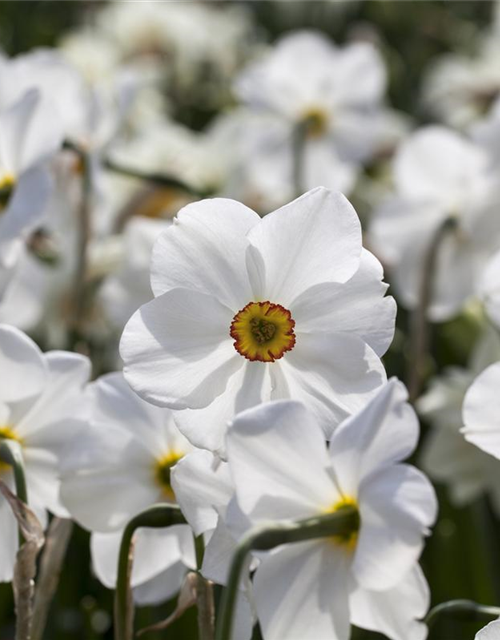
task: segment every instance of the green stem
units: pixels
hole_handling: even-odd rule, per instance
[[[133,560],[131,550],[133,539],[136,532],[140,527],[155,528],[164,528],[178,524],[185,524],[185,520],[178,506],[167,504],[156,504],[135,516],[126,526],[123,533],[119,552],[117,584],[116,588],[114,617],[115,621],[115,640],[131,640],[133,635],[133,609],[130,582]]]
[[[201,191],[169,175],[154,172],[152,173],[146,172],[130,167],[125,166],[108,158],[104,160],[103,165],[107,170],[125,177],[141,180],[155,185],[159,187],[176,189],[200,198],[210,197],[211,193],[207,191]]]
[[[215,609],[213,589],[212,583],[204,578],[201,572],[205,548],[203,535],[195,537],[195,546],[197,566],[197,598],[198,620],[198,628],[199,640],[213,640],[214,636],[215,614]]]
[[[306,142],[307,134],[309,127],[307,119],[298,123],[295,127],[293,132],[292,149],[293,156],[292,161],[292,179],[295,193],[295,197],[300,197],[304,192],[304,149]]]
[[[456,228],[456,218],[452,216],[445,220],[437,229],[425,256],[422,267],[418,304],[411,316],[410,323],[410,343],[408,369],[408,386],[410,402],[414,402],[419,396],[425,375],[426,362],[429,349],[429,325],[427,317],[428,311],[432,298],[436,266],[442,243],[450,231]]]
[[[27,505],[28,499],[24,462],[21,445],[13,439],[0,439],[0,460],[10,465],[13,469],[16,492],[17,497]]]
[[[451,614],[466,620],[483,620],[491,618],[498,618],[500,615],[500,607],[482,605],[470,600],[453,600],[435,606],[427,615],[424,620],[428,627],[432,627],[440,615],[445,614]]]
[[[281,545],[321,538],[348,536],[359,529],[359,513],[355,507],[347,506],[331,514],[288,523],[278,523],[265,528],[257,528],[247,533],[239,543],[232,559],[227,587],[223,593],[220,612],[217,623],[215,640],[231,640],[232,636],[234,612],[243,569],[246,563],[248,554],[253,550],[269,550]]]

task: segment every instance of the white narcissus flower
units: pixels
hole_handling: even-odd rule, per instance
[[[500,381],[500,362],[497,362],[486,369],[477,377],[467,392],[463,406],[463,422],[464,426],[462,430],[465,439],[496,458],[500,459],[500,396],[498,392]]]
[[[266,57],[250,64],[237,80],[235,89],[238,96],[246,106],[267,116],[252,129],[252,141],[248,151],[254,155],[254,171],[258,172],[258,165],[264,162],[266,170],[270,165],[289,185],[289,196],[294,192],[293,161],[297,127],[305,126],[305,143],[303,151],[303,174],[301,178],[305,188],[312,188],[320,184],[347,192],[353,187],[360,163],[373,155],[384,136],[388,125],[388,112],[381,107],[386,85],[386,69],[378,51],[370,43],[355,43],[339,48],[322,34],[310,31],[299,31],[283,37]],[[262,171],[262,179],[266,181],[266,174]]]
[[[102,377],[89,387],[90,416],[88,422],[77,434],[72,449],[67,452],[62,469],[61,498],[67,509],[78,523],[95,534],[92,540],[92,554],[96,573],[108,587],[113,585],[116,578],[116,566],[121,533],[130,519],[148,507],[158,502],[175,503],[175,497],[170,480],[171,469],[192,447],[176,428],[171,411],[153,406],[141,400],[128,386],[121,373],[113,373]],[[179,562],[185,569],[195,567],[194,548],[190,526],[180,525],[155,533],[140,533],[141,545],[134,565],[132,586],[146,589],[148,601],[162,600],[165,593],[178,590],[180,583],[162,585],[160,575],[180,576]],[[169,546],[169,553],[163,555],[161,561],[153,561],[157,551],[147,541],[160,540],[160,547]]]
[[[359,221],[351,204],[341,195],[319,187],[262,219],[256,213],[236,201],[221,199],[206,200],[186,206],[157,241],[153,250],[151,283],[155,299],[141,308],[128,322],[121,340],[121,354],[125,363],[124,374],[133,389],[148,402],[181,410],[175,415],[179,428],[194,445],[214,451],[223,451],[225,427],[237,412],[267,400],[293,397],[311,404],[328,436],[338,422],[365,404],[385,380],[385,371],[379,358],[387,349],[393,337],[395,308],[394,299],[383,296],[386,290],[380,263],[362,247]]]
[[[491,622],[478,632],[475,637],[475,640],[500,640],[500,621],[496,620],[496,621]]]
[[[375,252],[391,270],[395,289],[405,306],[412,309],[418,304],[424,263],[439,228],[448,220],[454,221],[439,246],[433,283],[433,293],[428,313],[430,320],[443,321],[452,317],[459,312],[467,299],[475,294],[478,279],[489,257],[500,245],[500,219],[497,212],[500,199],[497,179],[489,173],[490,158],[484,149],[456,133],[443,127],[429,126],[418,131],[403,143],[395,157],[394,166],[395,193],[374,212],[370,232],[370,242]]]
[[[43,354],[34,342],[16,328],[0,324],[0,440],[12,440],[20,444],[25,465],[28,498],[28,502],[44,526],[47,521],[47,510],[61,517],[69,517],[59,500],[59,467],[61,456],[79,428],[84,417],[83,388],[90,376],[90,363],[87,358],[73,353],[55,351]],[[18,534],[17,523],[5,498],[0,497],[0,530],[2,534],[2,549],[0,555],[0,581],[11,581],[18,545]],[[14,491],[13,473],[9,465],[0,461],[0,478]]]
[[[500,338],[494,329],[490,328],[479,339],[472,352],[468,368],[449,367],[431,381],[428,389],[417,401],[416,406],[418,413],[432,425],[432,429],[427,435],[421,452],[420,461],[423,469],[433,480],[447,484],[452,502],[459,507],[474,502],[484,491],[490,497],[496,512],[500,514],[500,464],[496,459],[469,443],[460,432],[462,425],[462,407],[465,394],[477,375],[488,366],[500,359]]]
[[[418,441],[418,422],[412,408],[406,403],[407,393],[403,386],[393,378],[361,412],[345,421],[333,434],[327,450],[324,434],[315,417],[303,404],[293,401],[272,402],[237,415],[227,435],[228,459],[235,485],[238,506],[254,526],[297,520],[336,512],[346,506],[356,507],[360,524],[344,537],[320,539],[280,546],[263,557],[254,577],[253,591],[264,640],[302,640],[322,638],[348,640],[350,624],[383,633],[392,640],[422,640],[428,631],[419,620],[426,612],[429,602],[428,586],[417,563],[424,539],[436,517],[437,504],[433,488],[422,472],[400,461],[412,453]]]

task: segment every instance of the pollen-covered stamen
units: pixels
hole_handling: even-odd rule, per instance
[[[302,122],[307,137],[312,138],[318,138],[324,135],[328,128],[328,116],[326,112],[319,108],[312,108],[303,113]]]
[[[295,345],[294,321],[289,310],[280,305],[267,302],[251,302],[235,315],[230,328],[230,334],[234,341],[235,350],[250,361],[272,362],[282,357],[286,351],[290,351]]]
[[[164,498],[170,501],[175,501],[175,495],[171,485],[171,470],[175,465],[185,454],[177,451],[172,451],[163,455],[156,460],[154,466],[154,476],[156,484],[161,488]]]

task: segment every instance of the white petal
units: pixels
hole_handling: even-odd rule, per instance
[[[196,451],[186,456],[176,464],[171,473],[171,482],[178,502],[185,517],[194,531],[196,536],[215,528],[218,520],[217,508],[226,507],[234,492],[228,465],[207,451]]]
[[[313,414],[300,403],[292,401],[278,401],[268,403],[241,413],[235,419],[227,434],[227,448],[229,464],[235,485],[238,502],[243,511],[253,522],[279,519],[300,518],[316,515],[339,500],[340,495],[328,471],[329,464],[324,435]]]
[[[366,107],[379,102],[384,95],[386,83],[386,72],[384,63],[380,54],[370,42],[360,42],[351,44],[338,51],[336,62],[338,66],[336,73],[337,100],[342,106],[359,107]]]
[[[270,399],[271,393],[271,381],[268,364],[259,362],[249,362],[238,356],[244,362],[236,373],[231,376],[224,392],[220,395],[208,406],[202,409],[180,411],[175,413],[175,419],[179,429],[194,446],[212,451],[225,458],[225,435],[229,424],[237,413],[246,409],[260,404]]]
[[[349,640],[350,621],[347,585],[349,555],[331,543],[308,542],[288,545],[270,553],[258,568],[254,578],[254,597],[259,620],[265,640]]]
[[[398,464],[390,467],[366,477],[360,487],[358,500],[361,523],[353,566],[353,573],[360,586],[375,591],[383,591],[396,586],[416,563],[423,547],[423,537],[428,534],[428,528],[435,520],[437,512],[437,502],[433,487],[424,475],[412,466]]]
[[[500,396],[498,392],[500,381],[500,362],[487,368],[483,373],[478,376],[466,394],[463,407],[463,418],[465,426],[462,431],[467,440],[488,453],[500,459]]]
[[[497,620],[490,623],[477,633],[474,640],[500,640],[500,621]]]
[[[417,564],[394,588],[387,591],[368,591],[359,587],[350,594],[349,601],[352,619],[352,623],[359,627],[382,633],[392,640],[424,640],[427,636],[427,626],[418,620],[423,618],[428,609],[430,600],[429,588],[424,575]]]
[[[37,345],[21,331],[7,325],[0,325],[0,400],[4,402],[16,402],[24,398],[35,396],[41,392],[48,380],[48,369],[41,352]]]
[[[177,287],[193,290],[213,296],[233,310],[233,315],[252,300],[252,293],[245,264],[245,250],[248,245],[246,235],[249,230],[260,221],[259,216],[244,205],[232,200],[218,198],[205,200],[188,205],[179,212],[172,226],[160,235],[153,249],[151,283],[155,297]]]
[[[355,494],[360,482],[370,474],[391,464],[403,460],[411,454],[417,445],[419,434],[419,426],[417,416],[407,401],[408,395],[405,386],[393,377],[362,410],[341,424],[333,434],[329,450],[335,472],[343,490],[349,494]]]
[[[0,551],[0,582],[11,582],[12,580],[15,561],[19,543],[18,527],[10,506],[6,499],[1,494],[0,499],[0,529],[2,533],[2,543]]]
[[[363,250],[359,269],[349,281],[343,284],[327,283],[310,288],[291,303],[292,316],[296,323],[296,330],[302,332],[324,331],[325,326],[331,327],[335,333],[352,333],[360,337],[380,356],[384,354],[393,339],[396,310],[396,305],[393,297],[383,297],[388,285],[382,282],[383,274],[379,261],[368,251]]]
[[[299,295],[313,285],[325,282],[345,282],[354,274],[359,265],[361,250],[361,232],[359,220],[353,207],[342,194],[318,187],[267,216],[248,233],[249,242],[261,253],[265,266],[266,292],[269,300],[287,307]]]
[[[401,191],[407,196],[420,199],[431,198],[441,202],[463,188],[470,180],[472,176],[479,174],[486,168],[487,158],[480,149],[451,130],[437,126],[430,126],[421,129],[404,143],[396,156],[394,169],[396,183]]]
[[[328,439],[337,425],[348,416],[360,410],[377,392],[386,379],[385,369],[376,354],[357,336],[346,334],[298,333],[295,347],[278,362],[273,364],[271,371],[273,378],[273,390],[272,399],[293,398],[301,401],[313,409]]]
[[[186,565],[183,562],[179,561],[170,566],[170,567],[150,580],[139,585],[133,589],[133,598],[136,605],[141,606],[156,606],[171,599],[180,589],[187,571]]]
[[[194,545],[190,528],[185,525],[176,525],[162,529],[155,529],[141,528],[137,531],[135,540],[133,569],[131,583],[133,587],[143,584],[162,573],[183,559],[181,548],[185,543],[184,538],[190,538],[190,546]],[[91,537],[91,550],[93,567],[100,581],[110,589],[116,587],[118,557],[123,531],[113,533],[94,533]]]
[[[125,364],[124,374],[129,384],[141,397],[155,405],[179,409],[205,407],[224,391],[229,376],[242,365],[241,357],[236,353],[229,334],[232,317],[231,312],[214,298],[203,293],[181,289],[175,289],[164,294],[143,306],[131,319],[125,328],[120,345],[120,352]]]

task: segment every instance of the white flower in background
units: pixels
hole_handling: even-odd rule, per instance
[[[254,160],[254,173],[262,164],[262,180],[271,179],[288,184],[288,197],[294,193],[294,155],[298,128],[303,127],[305,138],[300,179],[306,189],[321,185],[347,192],[352,189],[361,163],[375,154],[383,139],[390,120],[389,113],[382,105],[386,84],[386,70],[378,51],[369,43],[354,43],[340,48],[320,33],[301,31],[283,37],[266,57],[250,64],[237,80],[236,93],[246,106],[262,114],[261,121],[257,121],[249,132],[248,151]],[[271,166],[273,175],[269,176]]]
[[[141,606],[148,605],[155,605],[170,599],[179,591],[187,571],[196,568],[196,561],[192,533],[187,525],[175,525],[164,529],[153,529],[141,528],[137,530],[134,539],[134,554],[131,581],[135,603]],[[100,582],[110,589],[116,589],[118,559],[123,530],[111,533],[92,533],[90,545],[93,570]]]
[[[489,329],[479,339],[472,352],[468,368],[449,367],[431,381],[429,388],[418,400],[416,407],[420,415],[432,425],[432,429],[425,439],[420,458],[420,462],[425,472],[434,480],[446,484],[452,501],[459,507],[474,502],[484,491],[488,494],[496,511],[500,514],[500,463],[494,458],[467,442],[460,430],[463,425],[462,416],[462,407],[465,394],[475,378],[487,367],[500,359],[500,338],[495,330]]]
[[[480,298],[484,303],[486,311],[489,317],[496,326],[500,328],[500,252],[497,252],[490,260],[487,265],[480,280],[478,289]]]
[[[393,378],[361,412],[342,423],[334,432],[327,450],[323,432],[313,413],[300,403],[293,401],[273,402],[248,410],[236,417],[227,435],[228,460],[235,485],[238,505],[253,526],[303,519],[335,512],[349,506],[358,509],[360,524],[344,537],[321,539],[281,546],[263,556],[253,579],[253,592],[264,640],[331,638],[345,640],[349,637],[350,624],[380,632],[394,640],[424,639],[428,631],[420,621],[429,605],[428,587],[418,564],[423,541],[436,517],[437,504],[432,486],[418,470],[400,462],[414,451],[418,438],[418,422],[412,408],[406,403],[407,393],[403,386]]]
[[[17,97],[11,95],[15,91],[5,93],[2,88],[0,92],[0,136],[2,140],[0,151],[0,270],[3,271],[12,267],[18,257],[22,240],[31,232],[40,219],[50,193],[51,186],[46,162],[58,149],[62,141],[62,132],[56,119],[52,118],[42,97],[36,89],[28,89]],[[0,78],[3,88],[5,82],[15,83],[15,78],[5,71],[7,63],[0,59]]]
[[[434,61],[430,69],[424,84],[423,97],[424,103],[430,112],[451,126],[456,127],[464,127],[484,116],[500,93],[500,42],[498,34],[492,33],[482,38],[477,56],[473,57],[455,54],[448,54]]]
[[[122,257],[119,267],[105,279],[104,283],[99,292],[99,298],[111,320],[121,331],[132,315],[140,306],[153,298],[150,282],[150,270],[151,252],[155,241],[161,232],[170,226],[171,221],[142,218],[133,218],[127,224],[123,234],[121,251]]]
[[[170,480],[171,468],[192,448],[174,425],[172,412],[149,405],[132,392],[120,373],[112,373],[102,377],[89,387],[90,416],[87,424],[79,431],[66,455],[63,465],[61,499],[75,520],[88,530],[102,535],[93,536],[92,553],[96,573],[108,587],[116,580],[115,560],[118,553],[120,534],[130,519],[148,507],[159,502],[176,503]],[[183,564],[185,570],[194,566],[194,546],[189,525],[179,525],[153,534],[147,533],[141,534],[141,550],[134,563],[133,586],[144,588],[152,599],[163,599],[164,593],[177,590],[181,585],[178,581],[171,585],[162,584],[160,575],[180,576],[179,562]],[[170,550],[159,561],[157,555],[167,544]],[[151,540],[159,540],[159,549],[150,547]]]
[[[90,363],[87,358],[73,353],[55,351],[43,354],[34,342],[17,329],[0,324],[0,440],[13,440],[21,446],[26,472],[28,501],[44,526],[47,522],[47,510],[60,517],[69,517],[59,500],[59,466],[62,453],[74,437],[84,417],[83,388],[90,376]],[[11,581],[18,544],[18,530],[16,521],[6,500],[0,496],[0,529],[2,533],[2,549],[0,555],[0,581]],[[9,465],[0,461],[0,477],[14,491],[13,473]]]
[[[483,149],[456,133],[443,127],[429,126],[418,131],[403,143],[394,160],[395,193],[374,211],[370,231],[370,245],[391,271],[395,288],[402,303],[410,309],[418,304],[424,264],[436,234],[446,220],[452,220],[453,226],[447,231],[439,247],[433,282],[432,298],[428,314],[432,321],[443,321],[456,315],[469,297],[475,294],[479,277],[489,257],[500,245],[500,229],[498,180],[488,172],[490,159]]]
[[[334,424],[362,406],[385,380],[385,372],[379,358],[387,349],[393,337],[395,308],[393,298],[383,298],[387,287],[382,281],[382,270],[376,259],[361,247],[360,225],[354,209],[342,195],[318,188],[262,219],[256,213],[236,201],[220,199],[206,200],[186,206],[157,241],[153,252],[151,281],[155,299],[141,308],[128,322],[120,343],[125,375],[135,392],[151,403],[180,410],[175,416],[178,426],[194,445],[214,451],[221,451],[227,423],[239,411],[267,400],[294,397],[310,403],[329,435]]]
[[[500,621],[497,620],[490,623],[477,633],[474,640],[500,640]]]
[[[469,129],[472,139],[485,149],[489,155],[491,164],[490,171],[498,171],[500,164],[500,96],[492,107],[487,117],[475,123]]]
[[[477,377],[467,392],[463,403],[463,422],[464,426],[462,430],[465,439],[496,458],[500,459],[500,396],[498,392],[500,381],[500,362],[497,362],[486,369]]]

